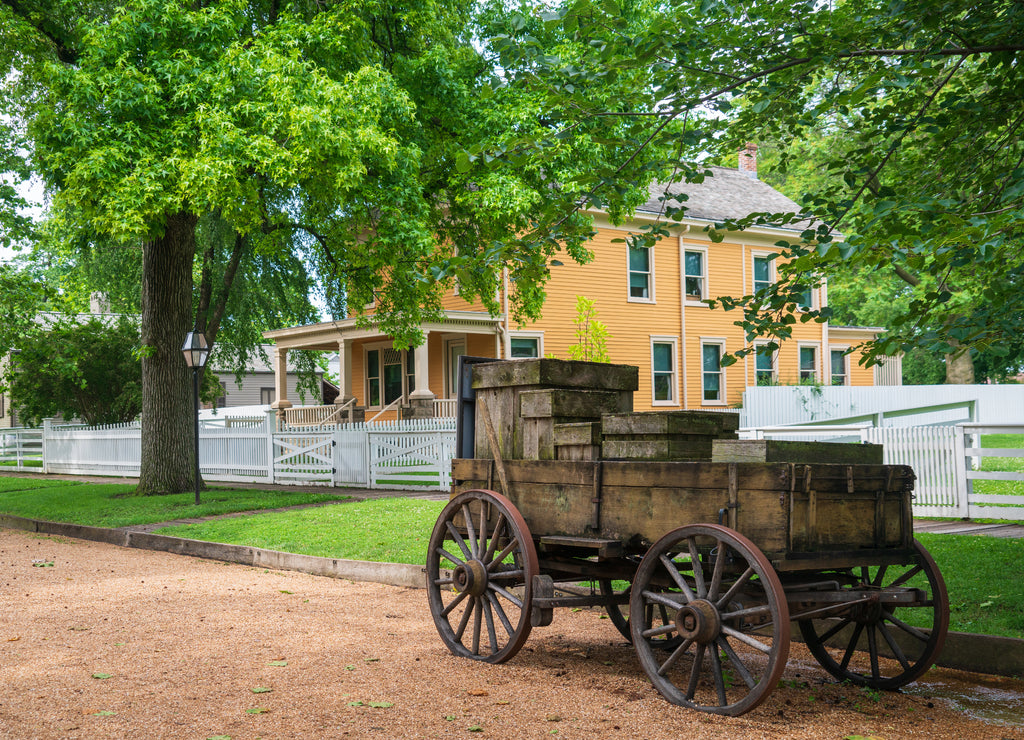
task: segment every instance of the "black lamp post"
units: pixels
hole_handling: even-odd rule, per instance
[[[198,375],[206,363],[209,353],[209,347],[205,335],[199,330],[187,333],[182,349],[186,363],[192,370],[195,419],[194,449],[195,457],[195,504],[200,504],[200,481],[199,448],[199,392]]]

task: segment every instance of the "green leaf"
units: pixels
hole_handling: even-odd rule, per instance
[[[99,672],[91,674],[91,678],[102,680],[108,679],[112,677],[112,674]]]
[[[383,701],[378,702],[370,702],[369,705],[372,708],[389,708],[394,706],[393,702]]]
[[[260,707],[252,708],[246,710],[246,714],[264,714],[269,712],[270,710],[266,708]]]
[[[268,666],[283,667],[288,665],[288,660],[275,660],[267,663]]]
[[[252,693],[257,694],[271,693],[274,689],[267,687],[254,687],[251,691]]]
[[[101,710],[94,713],[93,712],[93,716],[116,716],[117,712],[113,710]]]

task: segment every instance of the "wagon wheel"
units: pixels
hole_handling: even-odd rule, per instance
[[[486,490],[469,490],[453,498],[441,512],[431,535],[427,558],[427,585],[430,610],[441,639],[455,655],[492,663],[501,663],[515,655],[523,645],[531,629],[532,579],[539,572],[536,551],[527,526],[520,513],[504,496]]]
[[[633,642],[643,668],[661,694],[672,703],[711,713],[737,716],[759,705],[776,685],[786,665],[790,642],[788,608],[778,576],[767,559],[747,538],[719,524],[688,525],[669,532],[652,546],[642,561],[632,585],[630,611]],[[667,607],[672,618],[668,625],[651,627],[640,626],[650,608]],[[652,639],[663,636],[678,639],[678,645],[667,655],[652,648]]]
[[[618,631],[629,641],[633,640],[629,619],[629,604],[623,605],[612,604],[605,607],[611,621]],[[648,606],[645,611],[645,620],[644,629],[648,630],[655,626],[662,626],[672,623],[674,612],[662,604]],[[662,650],[670,650],[675,648],[681,641],[678,635],[658,633],[646,639],[653,647]],[[598,582],[602,596],[630,595],[631,591],[630,584],[621,590],[615,590],[613,581],[606,579],[602,579]]]
[[[933,559],[923,546],[914,540],[915,555],[911,563],[898,566],[861,567],[846,588],[872,592],[913,587],[919,589],[918,598],[910,605],[887,605],[876,600],[853,598],[858,602],[837,617],[799,620],[800,630],[811,652],[822,666],[836,678],[875,688],[896,689],[916,679],[929,669],[943,646],[949,623],[948,598],[944,581]],[[867,647],[865,660],[853,660],[857,646]],[[910,620],[924,627],[910,626]]]

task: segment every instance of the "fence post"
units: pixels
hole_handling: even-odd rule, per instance
[[[266,435],[267,469],[267,480],[270,484],[275,482],[275,446],[274,435],[276,427],[276,410],[270,409],[265,412],[264,427]]]
[[[52,419],[48,418],[43,420],[43,427],[41,444],[42,456],[42,471],[44,475],[49,473],[48,465],[47,444],[47,440],[50,435],[52,427]]]
[[[967,476],[967,459],[965,449],[965,432],[963,424],[959,424],[954,427],[955,491],[957,517],[966,518],[969,514],[969,496],[973,488],[972,483]]]

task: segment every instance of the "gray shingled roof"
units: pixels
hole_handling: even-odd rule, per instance
[[[671,194],[687,194],[689,199],[681,203],[675,199],[670,202],[674,205],[686,205],[686,217],[715,222],[744,218],[752,213],[765,212],[773,213],[788,212],[801,212],[800,206],[767,184],[736,169],[713,166],[707,168],[713,173],[701,183],[675,183],[668,187]],[[649,186],[650,199],[636,210],[640,213],[660,214],[664,205],[660,199],[666,188],[665,184],[655,182]],[[792,225],[783,228],[800,230]]]

